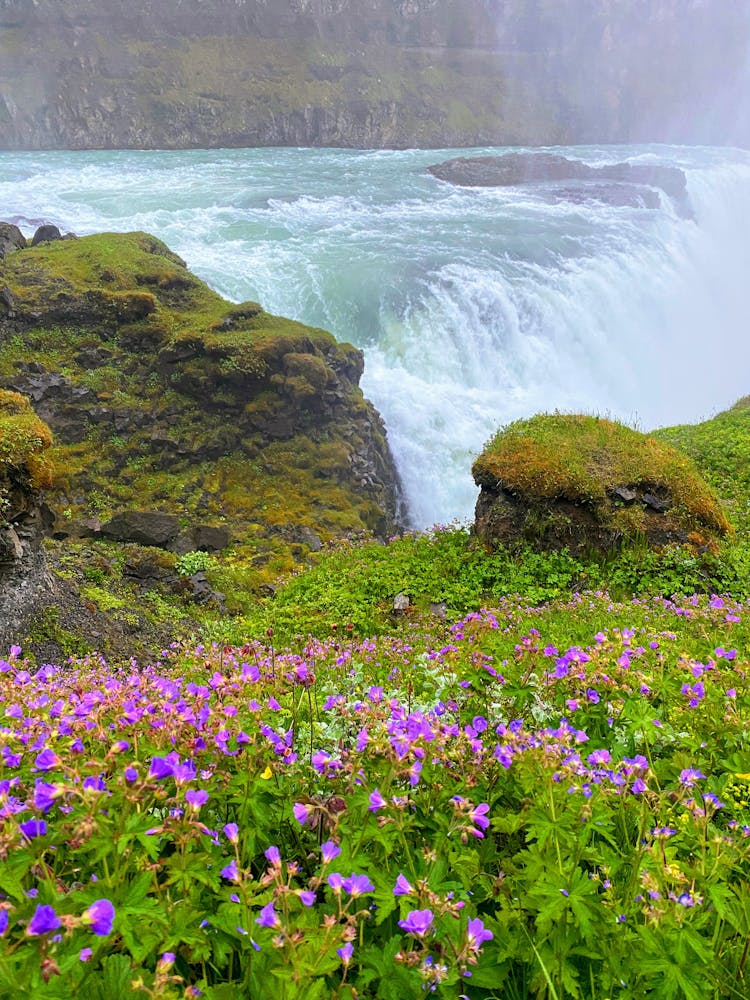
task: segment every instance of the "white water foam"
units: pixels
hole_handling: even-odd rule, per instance
[[[652,147],[637,149],[579,149],[562,151],[595,164],[626,159],[677,165],[686,170],[695,219],[680,218],[665,196],[661,211],[555,200],[544,188],[513,190],[459,190],[424,175],[423,167],[444,157],[444,153],[266,150],[163,153],[0,154],[0,217],[50,221],[79,232],[144,229],[164,239],[193,269],[229,298],[260,300],[267,309],[324,327],[366,350],[364,389],[385,417],[415,526],[469,516],[477,493],[469,474],[472,459],[498,425],[540,410],[557,409],[605,413],[644,427],[700,419],[750,391],[747,275],[750,271],[750,157],[740,151]]]

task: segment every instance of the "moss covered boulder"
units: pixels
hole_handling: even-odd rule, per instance
[[[591,416],[553,414],[515,422],[498,432],[474,463],[473,476],[481,490],[476,509],[475,531],[490,548],[526,541],[543,549],[569,549],[575,553],[609,552],[628,542],[644,542],[656,546],[673,543],[712,547],[731,529],[718,498],[701,476],[690,459],[664,443],[615,422]]]
[[[104,234],[21,247],[0,258],[0,288],[7,289],[10,307],[0,313],[0,387],[24,394],[55,434],[54,457],[57,469],[49,501],[58,513],[52,534],[65,544],[65,572],[96,576],[97,593],[89,586],[93,602],[113,602],[121,559],[112,553],[100,527],[126,511],[146,511],[174,517],[179,529],[173,545],[176,556],[196,548],[195,525],[209,525],[234,545],[214,566],[218,590],[229,592],[238,609],[277,577],[294,571],[318,546],[339,537],[366,534],[385,536],[398,529],[399,486],[381,417],[359,390],[363,353],[322,330],[268,314],[256,303],[233,304],[215,293],[160,241],[144,233]],[[119,602],[129,614],[134,604],[126,583]],[[70,556],[77,539],[85,539],[77,565]],[[96,544],[109,547],[100,560]],[[142,558],[128,553],[126,562]]]

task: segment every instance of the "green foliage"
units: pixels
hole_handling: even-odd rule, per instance
[[[584,595],[537,610],[508,599],[497,608],[399,639],[306,641],[286,650],[261,643],[171,648],[152,666],[109,670],[99,656],[31,673],[15,647],[0,674],[0,696],[8,707],[0,757],[0,779],[9,782],[0,842],[6,857],[0,869],[0,996],[126,998],[273,996],[275,1000],[416,1000],[427,991],[441,997],[598,1000],[616,996],[720,1000],[747,995],[746,943],[750,929],[750,689],[747,684],[750,607],[721,598],[614,602],[606,595]]]
[[[195,550],[186,553],[178,557],[175,562],[175,569],[178,575],[184,577],[189,577],[200,571],[205,571],[211,569],[217,561],[207,552]]]
[[[686,425],[662,429],[654,432],[654,436],[689,455],[705,477],[725,502],[736,527],[746,533],[750,526],[750,409],[748,405],[749,396],[738,401],[733,407],[698,425]]]
[[[243,631],[260,633],[271,627],[283,642],[300,635],[330,636],[333,630],[367,635],[412,628],[439,612],[453,617],[491,605],[501,598],[518,596],[528,605],[537,606],[575,591],[606,589],[618,597],[640,594],[735,593],[738,597],[750,593],[750,552],[743,543],[726,544],[716,553],[698,553],[691,547],[669,546],[657,551],[644,545],[627,547],[608,557],[576,558],[566,551],[538,552],[528,546],[487,552],[465,527],[453,526],[432,532],[407,534],[385,546],[370,542],[340,545],[320,555],[312,567],[287,580],[268,601],[247,608],[241,623],[221,623],[224,634],[239,638]],[[404,616],[393,612],[393,600],[398,593],[406,593],[412,605]]]

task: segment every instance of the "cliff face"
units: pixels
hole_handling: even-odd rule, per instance
[[[251,587],[295,567],[295,560],[338,536],[366,531],[388,536],[398,525],[398,483],[381,418],[357,387],[364,366],[361,352],[322,331],[267,314],[257,303],[229,304],[189,272],[182,261],[155,238],[139,233],[60,239],[10,251],[0,261],[0,385],[30,398],[36,412],[55,431],[57,474],[50,500],[61,514],[53,530],[56,537],[122,537],[175,552],[234,546],[235,560],[247,568]],[[127,514],[129,535],[107,525]],[[134,519],[133,510],[150,515]]]
[[[704,0],[464,0],[207,0],[99,0],[0,0],[0,148],[172,147],[268,145],[421,146],[650,140],[707,142],[750,141],[750,126],[741,105],[747,81],[746,55],[750,18],[748,3],[717,4]]]

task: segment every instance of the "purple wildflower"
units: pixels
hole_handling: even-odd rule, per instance
[[[51,770],[60,764],[60,759],[54,751],[48,748],[44,748],[36,757],[34,761],[34,766],[36,770],[43,771]]]
[[[686,788],[692,788],[698,780],[705,779],[705,775],[699,770],[691,768],[682,769],[679,778],[680,783]]]
[[[382,808],[386,805],[386,801],[381,794],[379,790],[376,787],[369,797],[369,802],[368,811],[375,812]]]
[[[338,954],[344,964],[346,967],[350,963],[354,949],[352,942],[348,942],[336,950],[337,956]]]
[[[32,819],[22,823],[19,826],[20,830],[24,836],[30,840],[38,837],[45,836],[47,832],[47,824],[45,820]]]
[[[84,923],[89,925],[93,933],[98,936],[104,937],[108,936],[111,932],[115,916],[115,909],[112,903],[107,899],[98,899],[84,911],[83,918]]]
[[[265,858],[269,861],[269,863],[275,866],[280,865],[281,859],[279,848],[272,844],[264,853]]]
[[[313,906],[316,901],[316,894],[314,891],[302,890],[297,893],[304,906],[309,907]]]
[[[303,826],[307,823],[312,812],[312,809],[308,806],[302,803],[294,803],[293,808],[293,813],[296,820]]]
[[[93,949],[89,947],[81,949],[78,956],[80,961],[85,963],[90,959],[93,954]]]
[[[413,910],[408,913],[406,919],[398,922],[399,927],[408,933],[421,938],[428,932],[434,920],[434,916],[431,910],[427,909],[423,910]]]
[[[233,882],[239,882],[240,878],[236,860],[232,859],[229,864],[222,869],[220,873],[223,878]]]
[[[479,830],[486,830],[490,824],[486,814],[489,812],[489,805],[486,803],[480,803],[469,812],[468,819],[479,829],[468,831],[478,838],[482,838],[483,834]]]
[[[229,823],[224,826],[223,831],[228,840],[233,844],[237,845],[239,838],[239,829],[237,823]]]
[[[0,937],[4,937],[7,931],[9,924],[9,915],[7,909],[0,909]]]
[[[363,875],[358,875],[354,873],[349,877],[343,880],[343,889],[354,898],[366,893],[374,891],[374,886],[367,876]]]
[[[400,873],[397,878],[393,891],[393,895],[398,896],[408,895],[414,892],[412,885],[408,881],[404,875]]]
[[[327,841],[321,845],[321,851],[323,863],[326,864],[333,860],[341,854],[341,849],[337,844],[332,841]]]
[[[261,909],[260,915],[255,921],[259,926],[270,928],[276,927],[279,923],[279,919],[274,907],[273,900]]]
[[[185,794],[185,798],[189,805],[196,811],[209,800],[209,793],[204,790],[196,790],[188,789]]]
[[[486,928],[480,918],[469,919],[467,931],[467,945],[469,950],[473,952],[478,952],[484,942],[493,939],[493,933]]]
[[[33,936],[43,935],[60,928],[61,922],[53,907],[48,905],[38,905],[26,929],[26,935]]]

